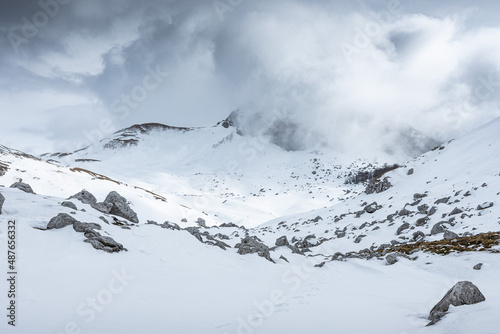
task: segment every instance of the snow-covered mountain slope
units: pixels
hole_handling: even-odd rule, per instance
[[[360,160],[352,161],[329,150],[317,151],[287,151],[269,142],[269,138],[238,135],[237,128],[220,123],[216,126],[207,128],[176,128],[158,124],[136,125],[118,132],[112,136],[71,154],[46,154],[43,158],[59,165],[81,168],[146,188],[169,199],[176,199],[194,212],[187,210],[181,216],[165,210],[165,217],[181,225],[181,218],[187,218],[191,223],[196,220],[200,211],[210,226],[231,222],[249,227],[253,227],[277,217],[292,213],[297,213],[331,205],[354,195],[362,190],[361,186],[343,184],[348,174],[359,169],[372,169],[378,164]],[[155,219],[142,214],[143,220]]]
[[[0,190],[5,199],[0,219],[0,267],[7,263],[7,219],[17,219],[19,276],[18,291],[19,319],[14,332],[5,322],[0,323],[0,332],[33,333],[165,333],[298,333],[306,331],[317,333],[496,333],[499,325],[500,292],[497,281],[500,272],[498,236],[491,244],[474,244],[467,238],[500,231],[500,123],[498,119],[380,176],[369,185],[344,185],[345,176],[364,167],[362,162],[351,165],[329,152],[287,152],[253,137],[239,136],[234,129],[221,126],[205,129],[129,129],[64,159],[60,157],[43,157],[59,161],[49,163],[10,149],[2,148]],[[436,325],[426,328],[428,312],[457,281],[469,280],[477,285],[487,300],[482,303],[454,308]],[[124,196],[140,219],[138,225],[128,222],[114,212],[103,212],[101,207],[71,199],[78,209],[61,206],[62,201],[85,187],[101,201],[113,190]],[[95,232],[121,244],[128,250],[110,254],[94,248]],[[49,221],[63,212],[80,222],[98,224],[100,228],[72,223],[63,228],[47,229]],[[466,244],[470,252],[421,251],[433,242],[441,242],[445,236],[452,238],[439,246],[458,249],[454,242]],[[117,138],[137,139],[137,145],[109,150],[103,147]],[[30,184],[37,195],[6,187],[20,178]],[[256,148],[254,160],[234,150],[244,144]],[[206,218],[208,227],[176,228],[194,225],[196,217]],[[208,197],[198,206],[188,199],[196,195]],[[250,220],[266,222],[257,226],[237,226]],[[238,170],[226,169],[229,161],[236,161]],[[395,264],[387,266],[386,254],[392,254]],[[1,280],[0,291],[7,291],[7,281]],[[365,193],[365,186],[381,192]],[[484,263],[481,270],[472,269],[477,263]]]

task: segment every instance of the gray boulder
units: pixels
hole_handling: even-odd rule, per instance
[[[202,218],[198,218],[196,222],[200,227],[206,227],[206,221]]]
[[[285,246],[289,245],[289,244],[288,240],[286,236],[283,236],[281,237],[276,240],[275,245],[279,247],[280,246]]]
[[[485,297],[476,286],[472,283],[468,281],[463,281],[457,283],[454,287],[449,290],[441,300],[440,302],[436,304],[430,312],[429,318],[427,319],[431,321],[427,326],[433,325],[439,321],[445,315],[448,310],[450,305],[452,305],[456,307],[464,305],[472,305],[481,302],[485,301]]]
[[[446,240],[450,240],[459,238],[459,236],[455,233],[448,230],[447,229],[444,233],[444,239]]]
[[[479,263],[477,264],[472,268],[475,270],[481,270],[483,265],[483,263]]]
[[[398,255],[394,253],[393,253],[386,255],[386,261],[387,265],[392,265],[398,262]]]
[[[447,204],[450,199],[450,197],[445,197],[440,199],[439,199],[434,202],[434,204]]]
[[[136,213],[132,210],[128,204],[126,199],[120,195],[115,191],[111,191],[107,196],[103,204],[108,206],[111,205],[111,207],[108,213],[114,215],[127,219],[134,223],[138,223],[139,221]]]
[[[16,182],[9,187],[11,188],[16,188],[27,193],[35,194],[33,190],[30,185],[22,182]]]
[[[201,242],[203,243],[204,242],[202,237],[199,231],[199,228],[197,227],[188,227],[184,229],[187,231],[197,239]]]
[[[73,225],[74,223],[78,222],[76,219],[69,215],[65,213],[59,213],[57,216],[52,218],[49,222],[46,228],[47,229],[60,229],[65,227],[69,225]]]
[[[413,175],[414,173],[414,168],[410,168],[407,173],[407,175]]]
[[[485,202],[485,203],[478,205],[477,210],[484,210],[490,208],[494,206],[494,203],[492,202]]]
[[[95,249],[104,251],[110,253],[120,252],[121,251],[126,250],[123,246],[123,245],[117,242],[113,239],[111,237],[103,236],[99,235],[99,236],[89,239],[86,239],[85,242],[87,242],[91,244]]]
[[[415,225],[419,227],[422,226],[424,226],[429,222],[430,218],[426,216],[427,217],[420,218],[417,220]]]
[[[92,208],[102,213],[109,214],[111,210],[112,206],[112,204],[108,203],[99,202],[97,203],[91,204]]]
[[[73,223],[73,228],[76,232],[85,233],[94,230],[94,229],[101,230],[101,226],[99,224],[93,223],[84,223],[77,221]]]
[[[85,190],[83,190],[78,193],[68,198],[71,199],[76,199],[80,201],[84,204],[87,204],[92,205],[97,203],[97,200],[94,195],[89,192]]]
[[[375,213],[379,208],[377,202],[374,202],[369,205],[368,205],[364,208],[364,212],[365,211],[370,214]]]
[[[404,223],[397,229],[396,234],[399,235],[405,230],[409,229],[410,228],[410,224],[408,223]]]
[[[2,211],[3,205],[5,201],[5,197],[0,193],[0,214],[2,214]]]
[[[447,230],[443,227],[443,222],[439,222],[434,225],[431,230],[431,235],[436,235],[442,233],[443,233]]]
[[[420,241],[424,239],[425,238],[425,234],[422,231],[418,231],[413,233],[412,240],[416,241]]]
[[[463,210],[459,209],[460,208],[455,207],[449,215],[452,216],[450,215],[454,215],[458,214],[463,213]]]
[[[244,238],[239,243],[234,246],[238,249],[237,253],[241,255],[257,253],[260,256],[265,258],[270,261],[274,263],[274,260],[270,256],[269,247],[264,244],[254,236],[248,236]]]
[[[69,201],[65,201],[61,203],[62,206],[70,208],[74,210],[78,210],[76,205],[73,203]]]

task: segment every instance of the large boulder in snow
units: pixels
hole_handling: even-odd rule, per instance
[[[2,214],[2,208],[5,201],[5,197],[0,193],[0,214]]]
[[[47,229],[60,229],[78,222],[76,219],[69,215],[65,213],[59,213],[57,216],[52,218],[49,222],[47,226]]]
[[[468,281],[463,281],[457,283],[454,287],[447,292],[440,302],[435,305],[431,311],[428,320],[432,321],[427,326],[433,325],[439,321],[445,315],[448,310],[450,305],[456,306],[470,305],[485,301],[485,297],[476,286],[472,283]]]
[[[78,210],[76,206],[73,202],[69,201],[63,201],[61,204],[62,206],[67,207],[74,210]]]
[[[132,210],[128,204],[126,199],[120,195],[115,191],[111,191],[107,196],[105,200],[102,205],[103,209],[102,210],[97,209],[96,204],[93,207],[102,212],[107,213],[121,217],[126,219],[134,223],[138,223],[139,221],[136,213]],[[106,209],[109,208],[109,211]]]
[[[11,188],[16,188],[27,193],[35,194],[33,190],[30,185],[22,182],[16,182],[9,187]]]
[[[265,258],[270,261],[274,263],[274,262],[270,256],[269,249],[270,248],[263,243],[259,241],[257,237],[253,236],[248,236],[244,238],[239,243],[234,246],[238,249],[237,253],[241,255],[257,253],[260,256]]]
[[[90,243],[94,248],[98,250],[102,250],[106,252],[111,253],[119,252],[124,250],[126,251],[122,244],[119,243],[110,237],[98,235],[98,236],[93,238],[87,239],[84,241]]]
[[[71,199],[76,199],[80,201],[84,204],[87,204],[92,205],[98,202],[95,196],[89,192],[85,190],[83,190],[78,193],[68,198]]]

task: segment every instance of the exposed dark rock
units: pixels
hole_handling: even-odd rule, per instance
[[[442,233],[443,233],[447,230],[443,227],[443,222],[439,222],[434,225],[431,230],[431,235],[436,235]]]
[[[321,262],[321,263],[315,265],[314,267],[321,268],[325,265],[325,262]]]
[[[408,223],[404,223],[397,229],[396,234],[398,235],[402,234],[403,231],[408,229],[410,228],[410,224]]]
[[[321,220],[323,220],[321,216],[316,216],[318,217],[315,217],[312,221],[316,223],[320,221]]]
[[[196,222],[200,227],[206,227],[206,221],[202,218],[198,218]]]
[[[418,212],[423,214],[427,214],[429,207],[427,204],[424,204],[417,207]]]
[[[366,235],[360,235],[355,239],[354,243],[360,243],[365,236],[366,238]]]
[[[430,220],[429,217],[425,217],[417,219],[417,220],[415,225],[419,227],[421,226],[425,226],[429,221]]]
[[[99,219],[100,219],[107,224],[109,224],[108,220],[104,217],[102,216],[100,216]]]
[[[91,205],[94,209],[102,213],[109,214],[111,210],[113,204],[109,203],[98,202]]]
[[[375,179],[371,181],[370,182],[367,186],[365,190],[366,195],[367,194],[380,193],[385,191],[389,189],[392,185],[389,181],[387,176],[382,181],[378,179]]]
[[[234,228],[238,228],[240,227],[233,223],[224,223],[219,226],[220,227]]]
[[[458,214],[463,213],[463,210],[459,209],[460,208],[455,207],[449,215],[452,216],[450,215],[454,215]]]
[[[244,238],[239,243],[234,246],[238,249],[238,254],[242,255],[256,253],[260,256],[265,258],[270,261],[274,263],[274,262],[270,256],[269,247],[264,244],[258,240],[255,236],[248,236]]]
[[[281,236],[283,237],[278,238],[275,243],[276,246],[285,246],[289,245],[289,244],[288,240],[286,236]]]
[[[97,200],[94,195],[93,195],[89,192],[85,190],[83,190],[78,193],[70,197],[69,198],[69,199],[73,199],[74,198],[80,201],[84,204],[88,204],[91,205],[97,203]]]
[[[398,254],[395,253],[391,253],[386,256],[386,261],[388,265],[392,265],[398,262]]]
[[[445,240],[449,240],[459,238],[459,236],[455,233],[451,231],[447,230],[444,233],[444,238]]]
[[[414,173],[414,168],[410,168],[407,173],[407,175],[413,175]]]
[[[93,223],[84,223],[77,221],[73,223],[73,228],[76,232],[85,233],[91,231],[95,229],[97,230],[101,230],[101,226],[99,224]]]
[[[481,270],[483,265],[483,263],[479,263],[477,264],[472,268],[475,270]]]
[[[485,202],[485,203],[478,205],[477,210],[484,210],[490,208],[494,206],[494,203],[492,202]]]
[[[202,236],[200,235],[199,228],[195,227],[188,227],[184,229],[189,232],[189,233],[195,237],[201,242],[203,242]]]
[[[30,185],[22,182],[16,182],[9,187],[11,188],[16,188],[24,192],[28,193],[35,194],[33,190]]]
[[[414,196],[415,199],[420,199],[424,198],[428,196],[427,194],[423,194],[415,193]]]
[[[0,193],[0,214],[2,214],[2,211],[3,205],[5,201],[5,197]]]
[[[437,211],[437,207],[433,206],[429,211],[428,215],[430,216],[434,215]]]
[[[65,213],[59,213],[57,216],[52,218],[49,222],[47,226],[47,229],[60,229],[65,227],[69,225],[73,225],[74,223],[78,222],[76,219],[69,215]]]
[[[434,202],[434,204],[438,205],[439,204],[447,204],[450,199],[450,197],[445,197],[440,199],[439,199]]]
[[[109,212],[101,211],[107,213],[121,217],[129,220],[134,223],[138,223],[139,221],[136,213],[132,210],[128,204],[126,199],[120,195],[115,191],[111,191],[107,196],[103,204],[107,206],[111,205]]]
[[[367,205],[364,209],[367,213],[372,214],[378,210],[379,209],[379,205],[378,207],[377,202],[374,202],[369,205]]]
[[[398,213],[399,216],[408,216],[412,214],[413,212],[408,210],[404,208],[405,209],[400,210]]]
[[[282,255],[281,255],[279,259],[281,259],[287,262],[288,263],[289,263],[288,259]]]
[[[147,224],[151,225],[155,225],[160,227],[163,228],[173,230],[180,230],[180,228],[178,224],[172,222],[166,221],[162,224],[159,224],[156,222],[148,219]]]
[[[62,206],[70,208],[74,210],[78,210],[76,205],[73,203],[69,201],[65,201],[61,203]]]
[[[188,222],[187,218],[183,218],[182,217],[181,222]]]
[[[449,290],[441,300],[440,302],[436,304],[430,312],[429,318],[427,319],[431,321],[427,326],[433,325],[439,321],[445,315],[448,310],[450,305],[452,305],[456,307],[464,305],[470,305],[485,301],[485,297],[476,286],[472,283],[468,281],[463,281],[457,283],[454,287]]]
[[[87,239],[84,241],[90,243],[95,249],[104,251],[110,253],[120,252],[121,251],[126,250],[123,246],[123,245],[117,242],[113,239],[111,237],[103,236],[99,235],[99,236]]]
[[[417,241],[421,241],[425,238],[425,234],[421,231],[418,231],[413,233],[412,240]]]

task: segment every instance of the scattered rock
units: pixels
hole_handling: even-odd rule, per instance
[[[428,215],[430,216],[434,215],[437,211],[437,207],[433,206],[429,211]]]
[[[369,205],[367,205],[364,209],[367,213],[372,214],[376,212],[379,208],[379,207],[377,203],[378,202],[374,202]]]
[[[393,253],[386,255],[386,261],[387,265],[392,265],[398,262],[398,255],[394,253]]]
[[[35,194],[33,190],[30,185],[22,182],[16,182],[9,187],[11,188],[16,188],[24,192],[28,193]]]
[[[366,237],[366,235],[360,235],[355,239],[354,243],[358,244],[359,243],[361,242],[364,237]]]
[[[201,242],[203,243],[204,242],[198,228],[196,227],[188,227],[184,229],[187,231]]]
[[[50,230],[51,229],[60,229],[65,227],[69,225],[73,225],[74,223],[78,222],[76,219],[65,213],[59,213],[57,216],[52,218],[49,222],[46,228],[46,229]]]
[[[61,203],[62,206],[70,208],[74,210],[78,210],[76,205],[73,203],[69,201],[65,201]]]
[[[270,256],[269,247],[264,244],[258,240],[255,236],[247,236],[240,240],[242,241],[234,246],[238,249],[238,254],[242,255],[256,253],[260,256],[265,258],[271,262],[275,263]]]
[[[132,210],[128,204],[126,199],[120,195],[115,191],[111,191],[108,195],[103,203],[108,205],[111,204],[111,208],[109,211],[109,213],[129,220],[134,223],[138,223],[139,221],[136,213]]]
[[[434,202],[434,204],[438,205],[439,204],[447,204],[450,199],[450,197],[445,197],[440,199],[439,199]]]
[[[73,223],[73,228],[76,232],[85,233],[94,230],[94,229],[101,230],[101,226],[99,224],[93,223],[84,223],[77,221]]]
[[[450,240],[455,239],[460,237],[455,233],[451,231],[447,230],[444,233],[444,239],[446,240]]]
[[[112,204],[108,203],[99,202],[97,203],[91,204],[92,208],[102,213],[109,214],[111,210],[112,206]]]
[[[423,214],[427,214],[429,207],[427,204],[424,204],[417,207],[418,212]]]
[[[399,211],[398,214],[400,216],[408,216],[412,214],[412,212],[406,209],[403,209]]]
[[[483,265],[483,263],[479,263],[477,264],[472,268],[475,270],[481,270]]]
[[[97,203],[97,200],[94,195],[93,195],[89,192],[85,190],[83,190],[78,193],[70,197],[69,198],[69,199],[73,199],[74,198],[80,201],[84,204],[87,204],[92,205]]]
[[[219,226],[220,227],[235,228],[239,228],[239,226],[231,222],[229,223],[224,223]]]
[[[420,241],[424,239],[425,238],[425,234],[422,231],[418,231],[413,233],[412,240],[416,241]]]
[[[414,173],[414,168],[410,168],[407,173],[407,175],[413,175]]]
[[[427,326],[433,325],[439,321],[445,315],[448,310],[450,305],[452,305],[456,307],[464,305],[470,305],[485,301],[485,297],[476,286],[472,283],[468,281],[463,281],[458,283],[448,291],[438,304],[436,304],[430,312],[429,318],[427,319],[431,321]]]
[[[443,222],[439,222],[434,225],[431,230],[431,235],[436,235],[442,233],[443,233],[447,230],[443,227]]]
[[[463,213],[463,210],[459,209],[460,208],[455,207],[449,215],[452,216],[450,215],[454,215],[458,214]]]
[[[206,227],[206,221],[202,218],[198,218],[196,222],[196,224],[197,224],[201,227]]]
[[[410,224],[408,223],[404,223],[397,229],[396,234],[396,235],[400,235],[403,231],[408,229],[410,228]]]
[[[0,214],[2,214],[2,211],[3,205],[5,201],[5,197],[0,193]]]
[[[288,263],[289,263],[288,259],[282,255],[281,255],[279,259],[281,259],[287,262]]]
[[[281,237],[276,240],[275,245],[279,247],[280,246],[285,246],[289,245],[289,244],[288,240],[286,236],[283,236]]]
[[[484,210],[490,208],[494,206],[494,203],[492,202],[485,202],[485,203],[478,205],[477,210]]]
[[[124,250],[126,251],[122,244],[119,243],[110,237],[98,235],[97,237],[90,238],[85,240],[85,242],[87,242],[91,244],[94,248],[98,250],[102,250],[106,252],[111,253],[119,252]]]
[[[314,267],[321,268],[325,265],[325,262],[321,262],[321,263],[315,265]]]
[[[430,220],[429,217],[422,217],[424,218],[420,218],[417,220],[415,225],[419,227],[421,226],[425,226],[428,222]]]
[[[183,218],[182,217],[181,222],[185,222],[183,223],[188,222],[187,218]]]
[[[415,193],[414,195],[414,199],[420,199],[424,198],[428,196],[427,194],[423,194]]]

